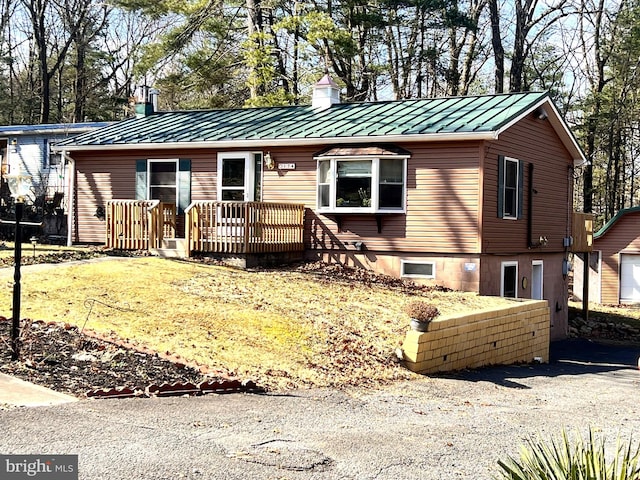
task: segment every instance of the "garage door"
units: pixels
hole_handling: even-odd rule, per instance
[[[620,303],[640,303],[640,255],[622,254],[620,260]]]

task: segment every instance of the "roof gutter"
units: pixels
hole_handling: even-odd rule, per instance
[[[76,127],[66,127],[43,129],[37,129],[27,130],[23,129],[5,130],[0,131],[0,137],[8,136],[12,135],[17,136],[43,135],[54,134],[82,134],[106,126],[106,124],[101,127],[90,127],[92,126],[84,127],[80,126]]]
[[[421,134],[401,135],[364,136],[353,137],[349,136],[325,138],[321,137],[284,139],[275,138],[271,139],[267,138],[254,140],[243,139],[237,140],[219,140],[192,142],[166,142],[158,143],[150,142],[130,144],[86,145],[52,145],[51,150],[60,152],[107,151],[130,150],[148,150],[152,148],[159,150],[181,149],[188,148],[193,149],[216,148],[253,148],[283,146],[301,146],[342,144],[346,142],[362,144],[368,143],[403,142],[469,141],[494,140],[498,138],[498,132],[490,132]]]

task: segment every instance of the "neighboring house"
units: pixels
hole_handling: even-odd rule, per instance
[[[593,244],[593,250],[589,258],[589,286],[588,297],[590,302],[609,304],[621,304],[640,303],[640,206],[621,210],[594,235]],[[579,255],[574,262],[574,296],[582,301],[584,270],[584,255]]]
[[[20,125],[0,126],[0,172],[2,176],[7,175],[25,174],[32,176],[33,200],[40,195],[51,198],[57,193],[64,193],[66,184],[65,179],[66,168],[60,153],[51,152],[50,147],[56,142],[86,132],[109,125],[107,122],[95,122],[91,123]]]
[[[291,244],[292,250],[303,250],[305,256],[369,268],[389,275],[481,294],[548,300],[551,308],[552,337],[563,337],[567,329],[567,278],[572,230],[572,170],[586,159],[547,93],[527,93],[345,104],[339,104],[339,88],[326,76],[316,87],[312,106],[300,106],[202,111],[151,112],[149,101],[141,107],[140,116],[67,140],[55,147],[72,161],[75,193],[69,242],[105,242],[105,231],[121,239],[130,235],[118,229],[125,223],[140,227],[140,216],[123,218],[125,209],[111,211],[116,199],[155,199],[176,207],[175,236],[187,235],[188,251],[274,253],[283,240],[258,248],[254,242],[279,237],[274,228],[283,223],[288,229],[295,220],[278,220],[280,205],[298,204],[304,213],[300,220],[301,240]]]

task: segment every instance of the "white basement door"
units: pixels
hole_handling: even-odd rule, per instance
[[[620,261],[620,303],[640,303],[640,255],[621,254]]]

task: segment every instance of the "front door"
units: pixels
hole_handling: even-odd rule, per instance
[[[252,154],[241,152],[243,153],[220,153],[218,156],[218,170],[219,174],[218,185],[218,198],[223,201],[254,201],[254,172]]]

